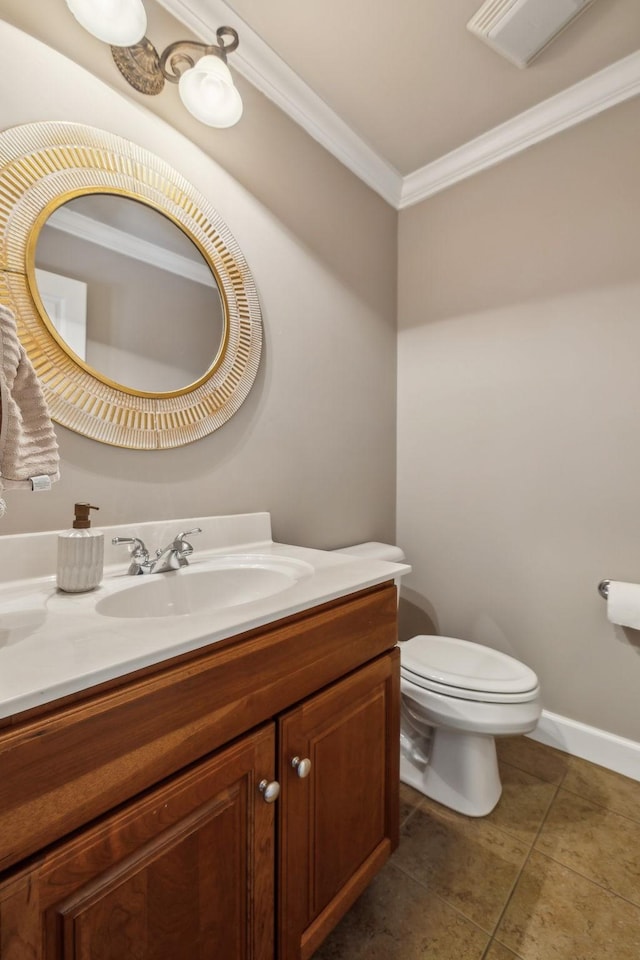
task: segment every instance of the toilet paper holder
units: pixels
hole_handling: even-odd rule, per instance
[[[611,581],[607,579],[601,581],[598,585],[598,591],[604,599],[608,599],[609,587]]]

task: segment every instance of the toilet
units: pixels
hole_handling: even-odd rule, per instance
[[[541,713],[540,690],[536,675],[530,668],[510,656],[483,645],[451,637],[420,635],[401,644],[401,779],[429,797],[459,812],[476,817],[487,815],[497,804],[502,790],[496,754],[495,736],[527,733],[535,729]]]
[[[479,817],[489,814],[498,802],[502,790],[496,754],[495,737],[528,733],[536,727],[541,713],[540,687],[535,672],[513,657],[483,645],[458,638],[430,635],[420,635],[401,643],[401,710],[400,779],[425,795],[465,815]],[[400,548],[378,543],[366,543],[344,548],[340,551],[362,557],[399,562],[405,559]]]

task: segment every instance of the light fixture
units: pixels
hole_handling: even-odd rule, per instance
[[[237,32],[232,27],[222,26],[216,30],[217,43],[211,44],[188,40],[173,42],[160,54],[145,35],[147,20],[142,0],[66,0],[67,5],[78,22],[91,34],[110,44],[114,61],[128,83],[144,95],[158,95],[162,90],[166,80],[178,84],[180,97],[185,107],[196,119],[209,126],[221,128],[233,126],[242,116],[242,101],[227,65],[227,54],[238,48],[239,40]]]
[[[146,32],[147,20],[142,0],[67,0],[67,5],[76,19],[86,30],[99,39],[107,43],[118,46],[128,46],[142,40]]]

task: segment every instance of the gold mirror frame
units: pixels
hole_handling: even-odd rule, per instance
[[[18,126],[0,133],[0,301],[15,312],[20,339],[39,377],[53,421],[92,439],[120,447],[143,450],[176,448],[206,436],[226,422],[243,403],[256,377],[262,348],[261,311],[253,278],[238,244],[212,205],[167,163],[134,143],[101,130],[69,122],[42,122]],[[222,347],[202,378],[185,388],[169,393],[145,393],[120,387],[79,362],[41,313],[40,298],[33,285],[36,235],[49,214],[69,198],[88,193],[119,193],[155,208],[175,222],[200,250],[217,281],[224,309],[225,329]]]

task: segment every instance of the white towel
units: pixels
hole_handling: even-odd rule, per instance
[[[18,337],[14,313],[5,306],[0,304],[0,493],[5,489],[41,490],[50,488],[50,484],[59,479],[59,458],[57,441],[41,385],[33,367]]]

